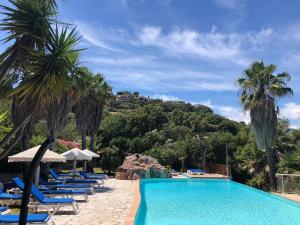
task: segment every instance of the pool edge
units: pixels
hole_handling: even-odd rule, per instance
[[[133,199],[132,205],[128,213],[126,219],[125,217],[124,225],[134,225],[136,215],[138,211],[141,199],[140,190],[140,180],[136,180],[132,182],[134,182]]]

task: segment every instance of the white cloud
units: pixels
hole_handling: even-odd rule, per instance
[[[254,50],[263,50],[263,48],[261,48],[262,44],[264,44],[270,41],[274,32],[272,28],[265,28],[267,29],[262,29],[258,32],[249,32],[248,31],[247,36]]]
[[[155,92],[176,91],[211,91],[215,92],[224,91],[237,91],[237,88],[234,83],[234,78],[226,75],[223,76],[211,74],[199,71],[180,70],[176,67],[166,68],[155,68],[144,66],[142,66],[143,70],[142,72],[140,67],[133,68],[131,65],[128,70],[124,70],[123,68],[119,67],[119,69],[115,68],[112,70],[102,68],[101,66],[97,72],[101,72],[105,74],[108,80],[115,82],[118,82],[119,85],[123,85],[127,87],[129,84],[131,88],[138,87],[139,89],[157,91]],[[153,66],[150,62],[151,66]]]
[[[75,25],[76,25],[79,31],[79,33],[82,37],[85,40],[89,43],[96,47],[112,51],[120,51],[116,48],[111,46],[111,44],[107,42],[100,38],[102,36],[98,34],[95,28],[83,22],[77,21],[75,21]]]
[[[204,105],[210,108],[213,108],[213,104],[212,104],[211,100],[205,100],[207,101],[202,101],[198,103],[194,102],[190,103],[192,104],[195,105],[201,104],[199,105]]]
[[[292,102],[288,103],[284,104],[284,105],[280,112],[280,116],[284,117],[289,119],[296,120],[300,119],[300,104],[294,103],[295,102]]]
[[[209,81],[190,81],[185,83],[188,89],[193,90],[201,90],[220,91],[233,91],[237,90],[237,88],[234,84],[234,82],[218,81],[219,82]]]
[[[169,55],[177,57],[184,57],[188,56],[214,62],[217,61],[222,63],[226,62],[230,62],[240,66],[247,67],[253,60],[252,51],[265,51],[266,47],[266,44],[270,43],[275,37],[273,28],[270,27],[261,29],[257,31],[250,31],[243,33],[231,32],[227,33],[218,31],[216,26],[213,25],[210,32],[202,32],[195,30],[175,28],[167,33],[163,32],[162,28],[157,26],[145,26],[137,33],[137,37],[140,42],[136,43],[159,48]],[[299,40],[300,38],[300,25],[299,27]]]
[[[156,40],[160,38],[161,34],[161,28],[159,27],[147,26],[145,27],[144,27],[142,31],[139,35],[139,39],[141,39],[143,43],[147,44],[151,44],[156,41]]]
[[[239,121],[243,121],[247,123],[251,122],[250,121],[250,117],[248,113],[245,114],[242,110],[242,109],[229,106],[216,106],[213,108],[223,116],[232,120]]]
[[[154,94],[154,95],[150,97],[153,99],[160,99],[164,101],[181,101],[181,99],[175,96],[170,95],[158,94]]]
[[[139,40],[145,45],[154,46],[159,47],[165,50],[168,54],[172,54],[176,56],[186,55],[197,56],[201,57],[202,59],[217,60],[228,60],[233,62],[239,64],[243,65],[248,64],[248,60],[242,56],[241,47],[241,36],[235,33],[225,34],[216,31],[216,27],[213,27],[211,32],[207,33],[202,33],[192,30],[182,30],[177,28],[170,32],[171,33],[163,34],[161,27],[145,26],[138,35]]]
[[[218,113],[223,116],[232,120],[240,122],[241,121],[248,123],[250,122],[250,117],[249,113],[244,113],[241,108],[232,107],[230,106],[220,105],[216,105],[211,102],[211,100],[208,100],[197,103],[200,104],[205,105],[211,108],[217,113]]]
[[[195,105],[199,104],[207,106],[211,108],[217,113],[229,119],[240,122],[243,121],[247,123],[251,122],[250,121],[250,117],[249,113],[244,113],[241,108],[238,108],[229,106],[221,105],[217,105],[213,104],[211,100],[208,99],[208,100],[195,103],[191,103]]]
[[[152,62],[152,57],[132,57],[130,56],[119,58],[116,56],[98,56],[100,57],[94,56],[90,56],[92,57],[83,57],[82,59],[83,63],[85,61],[94,64],[99,65],[103,65],[124,66],[130,66],[147,65]]]

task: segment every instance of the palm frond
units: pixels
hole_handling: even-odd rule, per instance
[[[28,54],[27,49],[36,50],[43,50],[45,39],[49,34],[49,30],[56,14],[56,4],[55,0],[10,0],[12,7],[0,5],[0,8],[4,11],[1,13],[5,16],[0,23],[0,30],[7,32],[7,36],[1,41],[5,42],[9,42],[13,41],[13,45],[7,48],[0,56],[0,81],[6,75],[9,70],[17,70],[23,67],[24,63],[28,60],[27,57]]]
[[[279,111],[275,101],[278,98],[294,94],[290,87],[288,87],[286,82],[290,80],[291,76],[287,73],[281,73],[277,75],[272,74],[276,71],[276,66],[272,64],[270,65],[266,65],[262,62],[255,62],[248,68],[244,72],[243,77],[239,78],[237,81],[240,87],[240,98],[244,111],[250,111],[251,122],[254,130],[258,147],[262,149],[266,149],[270,147],[276,135],[277,117]]]
[[[48,38],[47,39],[47,43],[45,48],[45,52],[40,52],[32,51],[29,57],[31,61],[26,66],[26,70],[30,73],[19,86],[15,91],[18,97],[26,99],[26,96],[30,96],[37,101],[38,107],[44,108],[52,102],[57,101],[62,95],[62,93],[69,89],[72,83],[71,77],[73,76],[73,70],[77,63],[77,59],[75,57],[75,53],[79,51],[78,49],[74,49],[79,39],[75,30],[75,28],[70,31],[66,27],[59,31],[57,27],[52,29]]]

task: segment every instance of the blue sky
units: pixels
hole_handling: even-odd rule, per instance
[[[294,90],[294,96],[283,99],[279,101],[281,116],[289,118],[292,127],[300,127],[299,75],[300,67],[300,1],[288,0],[193,0],[70,0],[64,1],[58,0],[59,6],[60,20],[76,25],[82,38],[80,47],[89,48],[81,53],[81,62],[93,71],[103,73],[116,92],[120,90],[139,91],[142,95],[169,100],[182,100],[197,104],[205,104],[213,108],[215,112],[235,120],[249,120],[248,116],[243,115],[238,96],[238,88],[234,82],[254,60],[264,60],[267,64],[272,63],[278,65],[278,73],[285,71],[293,75],[290,85]]]

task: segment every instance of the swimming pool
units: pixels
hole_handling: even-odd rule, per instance
[[[300,225],[300,204],[279,197],[229,180],[187,179],[146,179],[141,181],[140,185],[141,197],[141,203],[135,221],[135,225]]]

